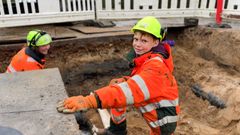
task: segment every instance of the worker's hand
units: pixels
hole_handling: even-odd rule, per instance
[[[95,97],[94,94],[84,97],[82,96],[76,96],[68,98],[61,102],[60,101],[57,107],[58,112],[65,113],[73,113],[77,111],[82,111],[87,110],[91,108],[97,108],[97,102]]]
[[[128,77],[127,77],[123,76],[125,77],[114,79],[112,79],[109,84],[110,85],[118,84],[124,82],[128,80]]]

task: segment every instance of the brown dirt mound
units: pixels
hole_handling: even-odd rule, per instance
[[[239,39],[235,38],[240,32],[229,29],[194,28],[188,28],[178,38],[179,45],[176,49],[175,56],[175,64],[176,68],[175,72],[179,82],[181,98],[181,120],[179,121],[179,125],[177,129],[177,133],[182,134],[207,134],[215,135],[224,134],[240,134],[239,129],[239,110],[237,106],[239,101],[239,97],[240,83],[239,65],[240,47]],[[228,107],[224,109],[218,109],[210,105],[207,101],[203,101],[192,94],[189,85],[195,83],[199,83],[206,92],[211,92],[224,101]]]

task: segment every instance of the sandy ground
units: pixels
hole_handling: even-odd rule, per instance
[[[216,135],[227,134],[234,135],[240,134],[240,110],[238,106],[240,100],[239,96],[240,84],[240,31],[229,29],[216,29],[199,27],[197,28],[175,29],[170,32],[169,38],[174,39],[176,44],[172,51],[174,57],[175,69],[174,73],[178,81],[179,87],[181,114],[177,129],[175,135]],[[128,65],[124,57],[131,46],[131,37],[116,40],[106,39],[100,43],[97,41],[89,42],[84,46],[71,43],[65,46],[56,45],[51,50],[50,54],[47,59],[47,67],[59,67],[69,96],[77,95],[81,94],[85,95],[103,86],[107,85],[112,78],[120,77],[128,73]],[[149,130],[145,122],[137,110],[130,108],[127,118],[129,135],[143,135],[148,134]],[[225,102],[227,106],[225,109],[218,109],[207,102],[195,96],[191,90],[191,85],[198,84],[207,92],[211,92]],[[1,64],[0,73],[4,71],[11,57],[18,49],[0,48],[0,59]],[[95,110],[89,110],[88,115],[92,122],[99,127],[102,127],[99,116]]]
[[[240,82],[239,66],[240,62],[240,50],[239,35],[239,31],[228,29],[191,28],[185,30],[182,35],[179,35],[178,40],[180,46],[175,48],[175,65],[176,67],[175,72],[179,82],[181,98],[181,108],[182,110],[178,128],[176,134],[209,134],[213,135],[226,134],[240,134],[239,127],[239,109],[238,109]],[[209,104],[207,101],[203,101],[195,97],[190,90],[189,86],[196,83],[200,84],[206,92],[211,92],[226,102],[227,108],[223,109],[217,109]]]

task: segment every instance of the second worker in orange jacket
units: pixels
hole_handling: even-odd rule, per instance
[[[29,32],[27,36],[27,47],[22,48],[12,59],[11,62],[7,68],[6,73],[18,72],[25,71],[36,70],[45,68],[44,67],[45,61],[45,57],[48,53],[48,51],[50,48],[50,44],[52,41],[52,39],[50,35],[43,31],[39,30],[33,30]]]

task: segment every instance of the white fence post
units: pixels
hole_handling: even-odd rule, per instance
[[[201,9],[206,9],[207,1],[208,0],[201,0],[201,4],[199,5],[201,5]]]
[[[79,10],[77,11],[83,11],[82,2],[82,0],[77,0],[78,4],[78,5]]]
[[[182,9],[186,9],[186,0],[181,0],[180,7]]]
[[[102,6],[102,0],[96,0],[96,9],[97,11],[101,11],[102,9],[103,4]]]
[[[3,16],[4,14],[4,12],[2,0],[0,0],[0,15]]]
[[[112,1],[110,0],[105,0],[105,4],[107,12],[108,10],[112,10]]]
[[[121,0],[115,0],[115,4],[114,2],[115,6],[115,10],[117,11],[121,10]]]
[[[134,4],[133,8],[134,10],[138,10],[139,8],[139,2],[141,1],[137,0],[134,0],[133,6]]]
[[[124,0],[124,9],[122,10],[130,11],[130,1]]]
[[[39,8],[39,12],[42,13],[47,13],[56,12],[54,13],[60,12],[60,8],[59,4],[60,5],[58,0],[39,0],[38,2]],[[70,8],[70,3],[68,3],[68,4]],[[52,6],[55,5],[57,6]]]
[[[7,4],[9,13],[11,16],[13,14],[12,7],[11,0],[7,0]]]
[[[171,3],[171,9],[177,9],[177,0],[172,0]]]
[[[160,9],[166,10],[168,5],[168,0],[164,0],[166,1],[162,0],[162,8]]]
[[[237,2],[234,0],[228,0],[228,4],[227,8],[228,10],[232,10],[233,8],[234,2]]]
[[[23,0],[24,9],[24,13],[27,14],[29,14],[28,6],[27,5],[27,1],[25,0]]]

